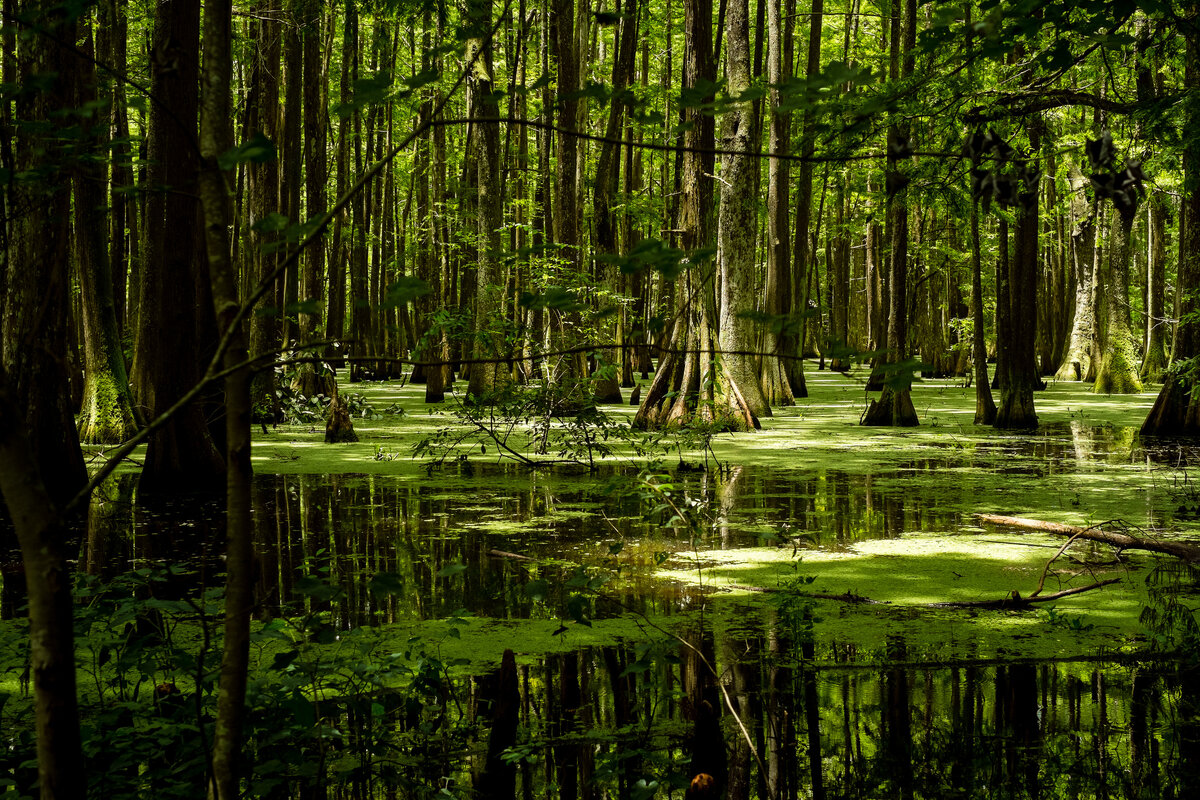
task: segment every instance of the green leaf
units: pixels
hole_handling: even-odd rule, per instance
[[[450,577],[458,574],[466,570],[467,566],[461,563],[456,563],[447,565],[442,568],[436,573],[436,577]]]
[[[586,309],[585,304],[581,303],[574,291],[560,287],[550,286],[543,293],[537,294],[523,292],[519,300],[521,306],[532,309],[544,308],[564,312],[581,311]]]
[[[242,163],[264,163],[276,160],[276,148],[273,142],[265,137],[261,132],[256,132],[250,140],[229,150],[218,158],[218,165],[223,170],[230,170]]]
[[[254,222],[251,226],[253,231],[260,233],[272,233],[286,230],[289,222],[288,217],[277,212],[271,212],[264,217]]]

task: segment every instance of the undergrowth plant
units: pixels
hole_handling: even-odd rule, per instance
[[[430,468],[442,465],[449,460],[461,460],[473,454],[493,454],[499,459],[507,459],[533,467],[560,464],[578,465],[594,472],[598,460],[614,455],[619,445],[626,444],[641,453],[641,438],[633,435],[627,423],[608,414],[592,400],[587,383],[550,383],[537,382],[526,385],[509,384],[482,397],[455,395],[450,415],[455,423],[444,426],[414,445],[412,457],[426,459]]]

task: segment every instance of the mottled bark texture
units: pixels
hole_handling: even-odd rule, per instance
[[[256,42],[255,56],[252,61],[250,95],[256,131],[272,142],[278,142],[281,131],[279,70],[281,61],[282,27],[278,19],[280,0],[258,0],[258,8],[262,16],[250,23]],[[279,259],[277,221],[284,212],[281,202],[279,159],[272,159],[263,163],[248,165],[247,174],[252,249],[249,261],[253,265],[251,274],[254,282],[265,280],[276,269]],[[278,423],[282,415],[278,398],[273,358],[258,366],[252,380],[251,399],[254,422]],[[276,312],[252,315],[250,326],[250,352],[257,357],[276,351],[281,347],[280,314]]]
[[[755,195],[757,160],[751,155],[752,111],[750,103],[734,100],[722,120],[721,192],[719,209],[718,254],[720,273],[719,362],[721,368],[717,415],[728,414],[731,427],[745,429],[758,428],[758,418],[771,415],[770,407],[762,390],[754,350],[757,340],[755,325],[745,314],[754,310],[760,292],[757,288],[754,262],[757,225],[757,201]],[[726,16],[726,83],[731,97],[736,98],[748,89],[750,81],[749,13],[747,0],[729,0]]]
[[[1037,305],[1036,298],[1039,252],[1038,183],[1041,177],[1034,161],[1022,173],[1017,205],[1017,221],[1013,231],[1013,253],[1007,264],[1003,281],[998,282],[997,306],[1007,311],[1006,324],[998,327],[998,353],[997,376],[1000,393],[995,426],[1002,428],[1027,428],[1036,426],[1037,418],[1034,408],[1034,390],[1041,384],[1036,362]],[[1030,127],[1031,149],[1036,153],[1038,149],[1036,127]],[[1002,234],[1001,248],[1007,247]]]
[[[75,108],[84,109],[82,142],[93,157],[79,160],[72,171],[72,179],[76,264],[83,314],[84,381],[83,402],[79,418],[79,437],[85,443],[121,443],[136,432],[129,382],[118,329],[110,255],[105,187],[107,172],[100,155],[107,139],[108,115],[106,105],[99,103],[96,70],[91,60],[79,59]],[[81,50],[90,56],[94,53],[91,25],[85,19]]]
[[[767,228],[766,237],[767,271],[765,293],[765,311],[774,319],[784,322],[792,307],[792,277],[789,229],[789,161],[781,157],[788,153],[790,141],[791,113],[780,107],[782,86],[792,73],[792,36],[794,25],[791,14],[784,20],[781,0],[767,0],[767,79],[769,86],[769,124],[767,196]],[[772,322],[761,333],[763,356],[761,374],[763,390],[768,403],[779,406],[793,405],[795,401],[788,378],[787,359],[797,354],[785,351],[782,327]]]
[[[679,204],[676,222],[681,246],[695,261],[674,286],[665,286],[666,294],[674,293],[679,304],[663,339],[668,345],[661,350],[657,370],[634,419],[633,426],[645,430],[686,424],[698,409],[705,414],[713,409],[706,392],[713,384],[702,380],[710,367],[711,347],[704,347],[711,339],[711,263],[696,257],[712,243],[712,209],[715,133],[712,115],[704,112],[697,106],[684,106],[681,111],[684,127],[679,170]],[[684,0],[685,47],[683,73],[683,88],[715,84],[711,0]],[[701,102],[711,102],[711,94]]]
[[[507,379],[506,365],[501,359],[501,337],[488,329],[503,309],[503,284],[500,267],[500,228],[503,214],[499,177],[499,123],[475,123],[472,128],[478,194],[477,204],[474,282],[474,314],[476,330],[475,359],[469,370],[469,392],[480,399],[501,387]],[[482,0],[472,0],[468,8],[471,38],[467,42],[466,56],[470,64],[467,82],[470,109],[473,116],[485,119],[499,117],[498,105],[494,95],[492,58],[490,5]]]
[[[1167,199],[1164,192],[1155,192],[1148,203],[1149,261],[1147,269],[1145,349],[1139,373],[1145,382],[1160,382],[1169,364],[1167,345],[1168,322],[1165,317],[1166,297],[1166,263]]]
[[[620,25],[618,50],[613,64],[612,83],[614,94],[610,101],[604,140],[598,157],[593,195],[593,216],[595,227],[595,255],[610,256],[618,254],[618,224],[611,207],[618,175],[618,161],[621,150],[618,145],[628,98],[627,92],[633,76],[638,13],[636,0],[625,0]],[[617,403],[622,402],[620,373],[610,366],[609,373],[595,375],[593,393],[596,402]],[[611,287],[619,289],[620,273],[611,263],[605,270],[603,263],[599,263],[594,272]],[[600,354],[605,364],[616,365],[621,357],[616,349],[604,349]],[[618,328],[618,337],[622,337],[623,321],[620,315],[614,315]],[[628,353],[620,363],[628,364]]]
[[[1139,358],[1137,341],[1132,329],[1128,291],[1131,238],[1135,213],[1133,209],[1127,213],[1114,209],[1111,213],[1109,242],[1098,288],[1100,315],[1099,337],[1101,356],[1093,389],[1095,393],[1116,394],[1139,393],[1142,388],[1138,373]]]
[[[976,407],[974,421],[976,425],[994,425],[997,410],[992,394],[988,377],[984,310],[983,309],[982,274],[980,247],[979,214],[978,202],[973,202],[971,212],[972,264],[971,286],[972,338],[972,357],[976,399]]]
[[[1077,381],[1084,380],[1091,370],[1091,356],[1095,331],[1094,263],[1096,243],[1096,231],[1094,221],[1094,210],[1083,191],[1087,182],[1077,165],[1072,165],[1067,176],[1072,190],[1070,205],[1072,225],[1070,236],[1070,254],[1076,287],[1073,319],[1065,356],[1055,376],[1057,380]]]
[[[900,154],[906,149],[909,132],[906,125],[894,123],[889,127],[887,168],[890,175],[886,216],[886,230],[889,242],[888,277],[887,365],[883,367],[884,381],[880,398],[871,401],[863,418],[864,425],[909,427],[919,423],[911,398],[911,370],[903,365],[907,357],[908,321],[907,287],[909,268],[909,218],[907,178],[900,170]],[[893,81],[911,75],[913,66],[910,54],[915,40],[915,0],[906,0],[902,17],[898,3],[891,20],[890,77]]]

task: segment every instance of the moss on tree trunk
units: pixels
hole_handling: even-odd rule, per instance
[[[1101,357],[1093,389],[1095,393],[1116,394],[1140,393],[1142,387],[1138,372],[1139,357],[1136,340],[1132,331],[1128,297],[1128,274],[1133,214],[1114,211],[1111,226],[1111,239],[1105,268],[1102,272],[1100,298],[1102,308],[1100,334]]]

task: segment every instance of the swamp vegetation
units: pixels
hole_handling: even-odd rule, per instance
[[[0,486],[0,787],[13,797],[315,800],[421,798],[1182,798],[1200,797],[1200,630],[1196,615],[1200,482],[1200,5],[1194,0],[844,0],[461,0],[169,0],[15,0],[0,9]]]

